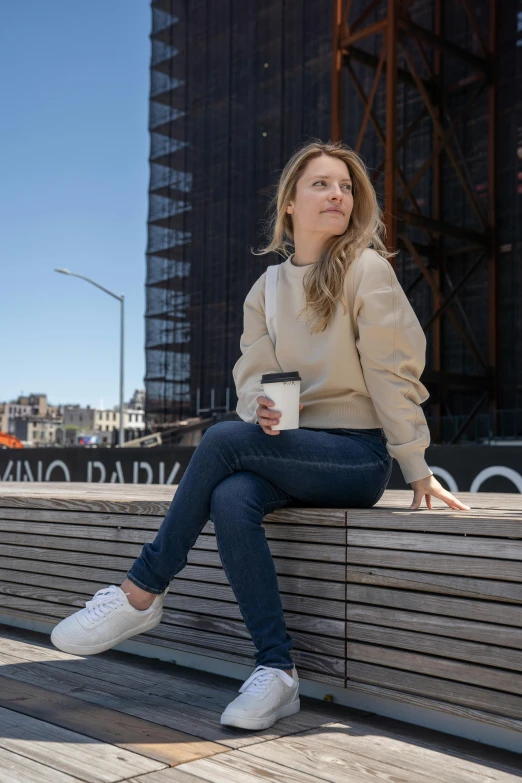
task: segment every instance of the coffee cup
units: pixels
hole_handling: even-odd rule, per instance
[[[265,396],[274,401],[275,405],[269,409],[277,411],[281,413],[279,424],[269,427],[273,430],[286,430],[299,428],[299,409],[300,387],[301,378],[298,371],[291,372],[271,373],[263,374],[261,381],[264,391]]]

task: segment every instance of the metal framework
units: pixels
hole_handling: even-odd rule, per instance
[[[440,441],[439,417],[465,411],[467,417],[450,442],[457,441],[485,404],[493,415],[499,406],[497,182],[497,3],[493,0],[455,0],[450,10],[442,0],[375,0],[363,3],[350,0],[333,0],[332,139],[344,139],[349,130],[350,145],[372,163],[371,172],[376,189],[383,188],[383,205],[388,247],[401,250],[398,266],[392,261],[410,299],[416,300],[425,332],[431,336],[427,367],[422,378],[429,390],[434,412],[433,440]],[[447,354],[450,341],[462,347],[458,357]]]
[[[184,418],[236,409],[232,367],[239,355],[244,298],[259,275],[281,257],[252,255],[262,243],[267,207],[282,168],[299,144],[313,138],[340,138],[361,154],[370,172],[385,217],[388,245],[400,251],[393,266],[427,334],[427,361],[423,380],[431,393],[425,409],[434,442],[471,441],[496,435],[514,438],[522,436],[522,156],[522,30],[519,0],[456,0],[451,4],[436,0],[266,0],[256,4],[222,0],[151,0],[150,172],[146,293],[146,411],[149,423],[167,427]]]

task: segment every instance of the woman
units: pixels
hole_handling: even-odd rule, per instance
[[[221,422],[209,428],[196,449],[154,542],[146,544],[121,585],[99,590],[86,607],[59,623],[50,637],[58,649],[82,655],[99,653],[134,635],[155,627],[161,620],[164,597],[174,576],[186,566],[187,556],[208,519],[212,519],[222,563],[257,651],[255,670],[221,716],[221,724],[259,730],[299,710],[298,677],[290,652],[294,644],[286,629],[274,565],[262,525],[264,516],[279,507],[300,504],[328,507],[371,507],[380,499],[389,480],[394,456],[414,493],[411,511],[436,496],[455,509],[469,509],[438,483],[423,456],[431,437],[420,405],[429,395],[419,380],[425,361],[426,338],[389,262],[381,236],[385,233],[375,193],[362,160],[345,145],[312,141],[297,151],[282,171],[270,225],[271,241],[259,254],[275,251],[287,257],[280,266],[277,293],[277,336],[275,348],[267,331],[264,304],[265,272],[252,287],[245,300],[241,355],[233,369],[241,421]],[[280,431],[272,428],[279,420],[271,400],[264,396],[260,381],[262,373],[299,370],[301,377],[300,429]],[[314,317],[311,329],[302,314]]]

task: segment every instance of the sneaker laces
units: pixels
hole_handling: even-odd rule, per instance
[[[123,599],[117,591],[116,585],[108,588],[104,588],[96,592],[92,599],[86,602],[86,608],[85,617],[92,623],[106,616],[108,610],[115,608],[123,603]],[[125,593],[126,597],[130,593]]]
[[[244,683],[239,690],[240,694],[248,690],[249,693],[259,693],[263,692],[269,683],[273,681],[274,676],[279,677],[283,682],[289,686],[294,684],[293,678],[281,670],[273,667],[258,666],[250,677]]]

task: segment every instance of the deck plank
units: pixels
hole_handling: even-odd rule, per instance
[[[0,747],[0,761],[1,779],[2,783],[79,783],[80,778],[64,773],[14,752],[8,751]]]
[[[318,783],[318,781],[335,780],[334,778],[324,777],[324,769],[316,769],[312,774],[298,770],[291,765],[285,765],[263,758],[255,757],[237,750],[223,755],[222,763],[218,763],[211,760],[202,759],[185,765],[180,765],[176,770],[180,772],[186,772],[211,783]],[[360,783],[359,779],[350,776],[349,783]],[[366,777],[363,783],[371,783],[371,778]]]
[[[88,783],[108,783],[163,768],[165,764],[98,740],[10,710],[0,707],[0,747],[77,778]]]
[[[343,723],[333,723],[313,731],[282,738],[234,752],[269,760],[311,774],[318,769],[320,777],[333,783],[366,783],[370,780],[389,780],[416,783],[421,779],[425,783],[480,783],[487,780],[491,783],[518,783],[520,779],[517,769],[495,769],[479,760],[469,760],[454,752],[450,753],[435,745],[420,745],[405,737],[399,737],[373,729],[370,723],[365,727]],[[182,768],[189,770],[191,765]]]
[[[166,696],[139,691],[139,699],[135,688],[122,686],[115,682],[102,681],[79,673],[73,673],[53,666],[52,660],[45,663],[30,663],[21,658],[0,653],[0,674],[8,678],[43,687],[56,693],[71,695],[76,698],[181,731],[234,748],[283,735],[309,729],[332,720],[326,704],[319,709],[304,705],[298,714],[278,721],[275,727],[258,732],[248,732],[242,736],[234,730],[220,725],[218,712],[178,701],[172,691]]]
[[[181,771],[177,768],[172,768],[146,774],[137,778],[128,779],[125,783],[202,783],[202,777],[197,777],[186,772]]]
[[[212,748],[217,744],[222,752],[191,760],[165,759],[165,763],[178,764],[167,768],[158,757],[158,770],[129,774],[120,768],[118,779],[130,783],[264,783],[319,783],[325,781],[332,783],[381,783],[386,780],[396,783],[484,783],[514,783],[522,769],[522,759],[515,754],[384,718],[313,701],[307,709],[315,715],[313,725],[302,727],[295,723],[287,732],[274,731],[283,721],[263,732],[227,730],[238,743],[205,743]],[[142,661],[138,658],[113,651],[97,656],[82,658],[56,650],[49,642],[33,632],[6,627],[2,640],[19,656],[2,654],[3,665],[0,669],[0,705],[8,704],[6,711],[18,714],[36,712],[30,719],[52,731],[59,728],[55,723],[72,718],[73,736],[83,738],[83,750],[97,742],[92,736],[92,726],[98,715],[103,717],[96,725],[100,732],[106,731],[113,752],[132,751],[133,758],[145,758],[151,750],[143,731],[154,731],[152,750],[166,750],[171,730],[162,728],[178,716],[186,732],[187,704],[168,698],[148,701],[150,689],[160,691],[165,682],[181,691],[185,679],[184,698],[189,700],[200,684],[199,696],[215,687],[224,701],[236,695],[235,681],[215,675],[187,670],[156,661]],[[86,780],[81,774],[67,772],[66,759],[58,771],[70,778],[35,777],[15,777],[5,783],[75,783]],[[148,717],[139,714],[139,720],[130,719],[133,704],[150,709]],[[67,754],[63,737],[51,744]],[[91,728],[82,732],[80,722],[91,719]],[[195,748],[206,731],[202,729],[193,739]],[[216,726],[219,710],[207,711]],[[31,758],[29,765],[42,765],[42,758]],[[35,740],[30,736],[29,745],[32,757]],[[124,688],[118,686],[121,681],[135,683]],[[192,725],[199,725],[193,712]],[[178,673],[170,678],[169,668]],[[52,770],[53,762],[48,762],[45,767]],[[103,778],[109,783],[116,778]]]
[[[0,676],[0,706],[113,745],[171,766],[227,751],[223,746],[176,730],[97,706],[63,694],[57,694],[43,688],[12,680]]]

